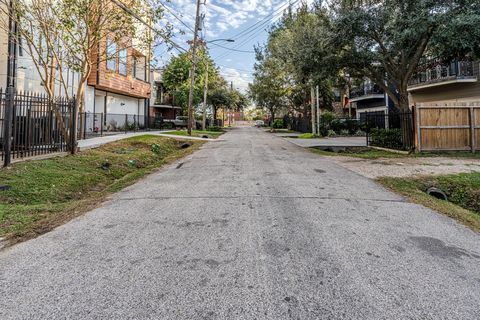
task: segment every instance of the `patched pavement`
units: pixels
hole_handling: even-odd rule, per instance
[[[324,319],[480,319],[480,235],[429,209],[408,202],[366,178],[259,129],[238,128],[222,136],[222,141],[206,144],[197,153],[169,166],[115,195],[101,207],[47,234],[0,252],[0,319]]]

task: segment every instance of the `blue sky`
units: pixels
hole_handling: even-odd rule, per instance
[[[208,44],[211,55],[220,69],[221,73],[227,81],[233,81],[234,87],[244,91],[252,79],[252,73],[255,60],[253,49],[254,45],[265,43],[267,35],[266,29],[280,17],[284,9],[288,7],[289,2],[298,5],[301,1],[289,0],[206,0],[206,5],[202,6],[202,11],[205,15],[205,25],[201,34],[207,41],[217,39],[230,38],[234,39],[236,43],[216,42]],[[187,40],[193,39],[193,32],[189,29],[193,30],[196,4],[196,0],[172,0],[168,2],[162,1],[171,12],[166,11],[166,18],[175,28],[173,40],[184,48],[188,47]],[[166,52],[160,46],[155,52],[160,65],[168,62],[171,55],[176,55],[177,51]],[[230,48],[238,51],[229,50],[219,47],[218,45]],[[186,33],[180,35],[180,30]]]

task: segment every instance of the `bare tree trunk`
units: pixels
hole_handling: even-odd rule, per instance
[[[81,116],[84,113],[85,97],[84,91],[85,87],[85,81],[83,77],[80,82],[77,89],[75,102],[77,107],[75,108],[76,112],[74,116],[77,120],[80,113]],[[80,137],[83,137],[84,120],[85,121],[84,117],[80,116],[80,122],[76,121],[76,125],[75,128],[72,128],[72,133],[74,137],[73,141],[73,145],[71,147],[72,153],[77,153],[77,142],[78,138],[77,133],[79,133]],[[78,126],[80,126],[80,130],[78,130]]]

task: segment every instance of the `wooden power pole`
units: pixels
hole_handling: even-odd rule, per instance
[[[205,131],[206,129],[206,117],[207,103],[208,83],[208,74],[209,70],[208,61],[206,63],[205,69],[206,75],[205,73],[204,90],[203,105],[202,124],[202,130]]]
[[[201,0],[197,0],[196,17],[193,42],[192,41],[191,47],[192,57],[192,61],[190,73],[191,81],[189,92],[188,105],[188,135],[192,135],[192,128],[194,120],[193,109],[193,99],[195,80],[196,65],[197,61],[196,57],[196,53],[198,37],[198,32],[200,25],[200,12]]]

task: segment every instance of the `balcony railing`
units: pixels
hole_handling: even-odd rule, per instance
[[[477,79],[479,72],[479,62],[468,60],[455,60],[450,62],[446,62],[436,59],[427,62],[419,66],[418,70],[412,77],[409,82],[409,86],[414,86],[437,83],[454,80],[465,79]]]
[[[365,96],[374,95],[380,95],[384,94],[384,90],[377,85],[364,85],[364,86],[353,88],[350,91],[350,99],[353,99]]]
[[[168,97],[163,97],[163,99],[159,98],[159,97],[155,99],[154,104],[155,105],[173,105],[173,100],[172,98],[167,96]]]

